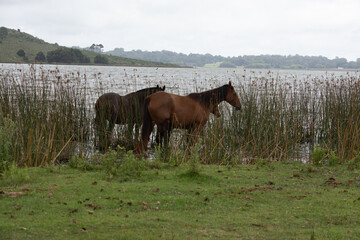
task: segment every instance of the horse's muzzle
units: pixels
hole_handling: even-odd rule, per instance
[[[234,108],[237,110],[241,110],[241,105],[239,105]]]

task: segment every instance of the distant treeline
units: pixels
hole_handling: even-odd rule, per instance
[[[138,50],[126,51],[122,48],[117,48],[112,51],[107,52],[107,54],[117,56],[129,58],[175,64],[186,66],[192,66],[201,67],[207,64],[212,64],[221,62],[220,67],[234,67],[243,66],[247,68],[271,68],[294,69],[325,68],[360,68],[360,58],[355,61],[348,61],[344,58],[329,59],[321,56],[305,56],[295,55],[291,56],[271,55],[261,55],[257,56],[253,55],[247,55],[235,57],[225,57],[216,55],[216,56],[209,54],[186,54],[173,52],[164,50],[162,51],[144,51]]]
[[[58,49],[53,51],[49,51],[47,54],[47,61],[50,63],[58,62],[59,63],[90,63],[90,59],[81,52],[80,50],[70,48],[62,47]]]
[[[90,63],[90,58],[82,53],[80,50],[65,47],[61,47],[57,49],[52,51],[49,51],[46,56],[43,52],[38,52],[35,58],[36,62],[40,62],[59,63],[75,63],[86,64]],[[101,55],[97,55],[94,59],[94,63],[99,64],[108,64],[109,61],[108,61],[107,57]],[[23,50],[19,50],[18,55],[21,56],[22,52],[25,52]],[[22,54],[25,56],[25,53]]]

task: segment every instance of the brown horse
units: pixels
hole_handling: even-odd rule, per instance
[[[160,140],[164,139],[167,145],[171,129],[175,128],[188,129],[190,134],[194,134],[196,136],[209,119],[209,115],[211,112],[215,114],[219,113],[217,107],[220,102],[225,101],[234,106],[237,110],[241,110],[241,104],[237,94],[230,82],[222,87],[199,93],[193,93],[186,96],[181,96],[163,92],[158,92],[146,98],[144,107],[143,124],[141,134],[141,139],[134,152],[140,153],[144,150],[146,151],[150,135],[155,123],[157,126],[158,132],[160,136]]]
[[[97,100],[95,106],[96,117],[95,118],[95,124],[97,132],[99,139],[99,149],[103,151],[107,149],[111,142],[111,137],[115,124],[128,124],[128,129],[132,132],[135,124],[135,138],[137,138],[139,132],[139,128],[142,122],[143,116],[143,111],[145,98],[150,95],[159,91],[165,91],[165,86],[161,87],[160,88],[158,84],[156,87],[143,89],[123,96],[115,93],[106,93],[100,96]]]
[[[211,113],[215,115],[218,119],[221,115],[221,113],[218,107],[219,106],[215,106],[212,110]],[[160,131],[157,131],[156,138],[155,138],[157,146],[158,145],[162,145],[164,141],[164,138],[160,139],[159,132]]]

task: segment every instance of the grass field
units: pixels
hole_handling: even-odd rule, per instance
[[[124,182],[122,176],[114,176],[109,181],[107,172],[103,170],[84,171],[68,167],[52,167],[23,169],[13,176],[23,176],[0,182],[0,239],[360,239],[360,187],[359,168],[348,165],[338,165],[334,167],[308,165],[297,163],[271,163],[259,160],[256,164],[232,166],[198,165],[199,172],[189,171],[193,168],[185,164],[177,167],[152,163],[152,167],[142,171],[136,176]]]

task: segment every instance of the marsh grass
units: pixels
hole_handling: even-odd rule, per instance
[[[164,149],[155,148],[155,157],[167,163],[179,165],[197,157],[199,163],[231,165],[250,162],[256,159],[267,159],[271,161],[283,161],[294,160],[311,163],[315,147],[320,146],[330,157],[325,162],[344,162],[356,159],[360,150],[360,80],[359,73],[355,72],[339,75],[325,73],[319,77],[308,75],[302,80],[294,76],[279,75],[270,71],[258,74],[244,69],[244,73],[240,75],[232,74],[229,78],[236,88],[242,104],[242,111],[235,111],[226,103],[221,104],[222,117],[216,118],[212,115],[200,134],[196,149],[187,140],[186,132],[181,130],[173,130],[168,148]],[[81,159],[94,152],[94,148],[87,148],[94,143],[93,123],[93,106],[97,96],[111,90],[112,83],[106,87],[101,83],[104,76],[99,72],[93,77],[98,84],[88,86],[86,76],[79,73],[65,73],[58,70],[44,70],[40,65],[32,65],[29,70],[1,70],[0,75],[0,126],[4,126],[6,119],[11,119],[15,130],[10,144],[3,144],[1,154],[6,154],[8,161],[14,161],[21,166],[42,166],[69,159],[75,155]],[[118,144],[128,150],[137,144],[137,133],[125,126],[116,127],[113,136],[114,150]],[[122,86],[130,93],[139,82],[140,75],[134,69],[134,73],[125,73]],[[201,75],[196,75],[193,80],[202,82]],[[153,85],[145,76],[146,84]],[[11,141],[2,137],[1,141]]]
[[[0,75],[0,121],[3,122],[5,116],[11,119],[16,127],[16,132],[11,145],[11,160],[16,162],[19,166],[41,166],[54,164],[54,162],[69,158],[74,152],[79,150],[74,143],[83,143],[89,139],[91,130],[91,118],[89,114],[88,102],[86,101],[87,89],[81,76],[74,73],[68,75],[61,73],[58,69],[54,70],[44,70],[33,64],[28,72],[21,69],[13,71],[3,71]]]
[[[1,173],[8,169],[12,159],[11,147],[16,130],[16,126],[14,122],[10,119],[6,117],[2,119],[2,123],[0,123],[0,173]]]
[[[348,73],[342,76],[326,75],[314,79],[310,76],[302,81],[295,79],[282,78],[269,72],[264,75],[247,79],[247,82],[238,78],[237,89],[243,107],[241,111],[235,111],[227,104],[222,105],[222,115],[219,119],[211,118],[200,135],[203,143],[200,149],[201,163],[214,164],[224,164],[243,163],[258,158],[264,158],[273,161],[281,161],[294,160],[311,163],[314,149],[317,145],[328,153],[325,162],[331,164],[345,162],[355,157],[355,153],[360,150],[360,79],[357,73]]]

